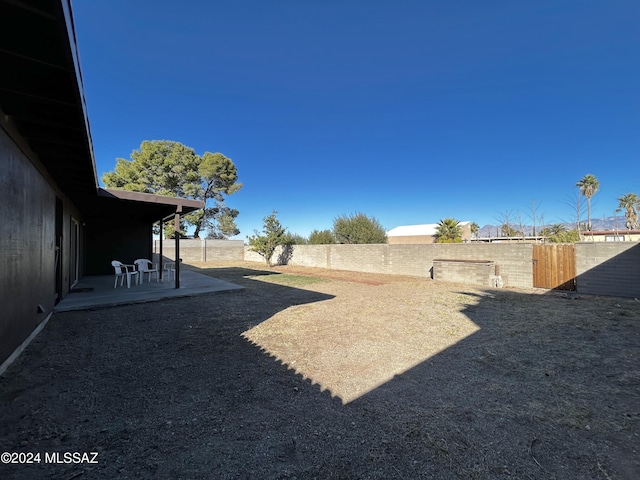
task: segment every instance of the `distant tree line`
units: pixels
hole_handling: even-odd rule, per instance
[[[277,246],[289,246],[305,244],[374,244],[387,243],[386,231],[377,220],[362,213],[340,216],[334,219],[332,229],[313,230],[308,237],[289,232],[278,222],[275,211],[264,219],[264,227],[261,233],[255,231],[255,235],[248,237],[250,248],[264,256],[267,263],[271,265],[271,257]],[[600,183],[594,175],[587,174],[576,183],[580,193],[573,205],[576,212],[575,228],[568,228],[560,223],[544,226],[544,216],[538,219],[534,200],[532,203],[531,212],[534,225],[532,233],[534,237],[544,237],[545,241],[553,243],[579,242],[581,238],[581,231],[592,230],[591,213],[591,198],[598,192]],[[515,215],[510,211],[506,211],[500,220],[500,225],[496,232],[496,236],[525,239],[527,227],[520,212]],[[461,223],[454,218],[448,217],[440,220],[436,228],[435,239],[436,243],[463,243]],[[637,229],[640,206],[640,201],[635,193],[629,193],[618,198],[619,206],[616,211],[625,211],[627,229]],[[580,195],[587,200],[587,224],[582,223],[582,204]],[[470,228],[473,239],[477,239],[480,228],[476,222],[472,222]]]
[[[263,219],[263,227],[261,232],[254,230],[254,235],[248,236],[247,240],[251,251],[263,256],[268,266],[273,266],[273,254],[278,246],[282,246],[285,254],[293,245],[312,244],[376,244],[387,243],[386,229],[373,217],[369,217],[362,213],[358,213],[350,215],[341,215],[333,220],[333,230],[313,230],[308,237],[288,232],[287,228],[283,226],[277,218],[277,211],[274,211]]]
[[[385,229],[375,217],[370,217],[361,212],[349,215],[340,215],[333,220],[333,229],[314,230],[306,237],[296,234],[291,234],[289,238],[292,244],[385,244],[388,240]]]
[[[593,174],[587,174],[577,181],[575,185],[579,191],[574,198],[567,202],[573,210],[574,219],[571,223],[574,228],[568,228],[566,224],[556,223],[548,226],[544,226],[544,215],[538,217],[534,201],[532,201],[531,213],[529,217],[533,222],[533,228],[526,226],[519,211],[515,215],[508,210],[498,218],[500,224],[496,231],[496,236],[502,236],[512,238],[525,238],[527,229],[534,236],[543,236],[546,242],[559,243],[577,242],[584,238],[583,232],[589,232],[593,230],[591,203],[592,198],[599,190],[600,182]],[[634,193],[628,193],[617,198],[618,206],[614,212],[624,212],[626,228],[630,230],[639,229],[640,198]],[[586,202],[587,220],[583,222],[584,208],[583,198]]]

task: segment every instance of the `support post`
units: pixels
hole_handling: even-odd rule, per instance
[[[175,288],[178,289],[180,288],[180,251],[179,247],[180,239],[180,214],[182,210],[181,206],[177,206],[176,211],[174,217],[175,257]]]
[[[159,223],[160,228],[159,241],[159,270],[160,280],[164,282],[163,267],[163,220],[161,219]]]

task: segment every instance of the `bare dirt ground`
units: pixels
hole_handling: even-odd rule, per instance
[[[0,464],[0,479],[103,479],[171,478],[256,479],[640,479],[640,301],[612,297],[570,296],[557,292],[493,290],[421,279],[286,267],[267,269],[255,263],[194,265],[198,271],[247,287],[243,291],[76,312],[55,314],[43,331],[0,379],[0,452],[40,453],[40,464]],[[97,463],[64,463],[64,452],[97,452]],[[60,463],[45,463],[45,453],[60,453]]]

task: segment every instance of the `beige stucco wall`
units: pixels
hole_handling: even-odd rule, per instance
[[[618,243],[621,241],[616,241],[608,240],[607,237],[620,237],[622,242],[636,242],[640,241],[640,234],[634,232],[630,234],[624,230],[620,230],[617,232],[608,232],[605,234],[597,234],[593,235],[587,234],[583,234],[584,241],[589,242],[601,242],[614,243]]]
[[[431,235],[415,235],[413,236],[388,236],[388,244],[395,245],[420,244],[430,244],[435,243],[436,237]],[[461,227],[462,232],[462,236],[463,242],[467,242],[471,240],[471,233],[470,224],[466,224]]]
[[[392,245],[420,244],[430,244],[435,243],[435,236],[422,235],[424,236],[388,236],[388,243]]]

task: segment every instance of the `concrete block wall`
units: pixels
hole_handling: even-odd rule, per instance
[[[389,260],[388,245],[352,245],[334,244],[332,245],[294,245],[291,258],[286,263],[290,265],[332,269],[385,274],[389,273]],[[264,258],[258,254],[245,247],[245,261],[265,262]],[[278,263],[277,260],[283,249],[277,247],[272,259],[272,263]]]
[[[244,242],[241,240],[212,240],[203,240],[204,246],[204,261],[240,261],[244,260]]]
[[[434,280],[478,285],[485,286],[491,286],[491,279],[494,275],[495,269],[495,263],[492,261],[481,262],[469,261],[443,260],[434,260],[433,273]]]
[[[375,273],[431,277],[434,259],[450,259],[484,261],[492,261],[498,266],[505,286],[524,288],[532,288],[532,244],[433,244],[411,245],[376,245],[295,245],[288,265],[294,265]],[[245,247],[245,261],[265,262],[261,256]],[[274,261],[278,256],[281,250],[276,250]]]
[[[640,242],[596,242],[594,243],[576,243],[576,288],[578,293],[631,297],[640,299]]]
[[[430,264],[435,259],[448,259],[482,261],[493,261],[498,269],[505,286],[521,288],[533,288],[533,266],[532,262],[533,244],[519,243],[504,244],[500,243],[482,244],[470,243],[468,244],[436,244],[425,246],[431,248],[426,252],[430,253]]]
[[[265,263],[264,258],[255,252],[251,251],[248,246],[244,246],[244,259],[245,261]],[[274,255],[274,261],[276,257],[282,251],[279,247]],[[311,267],[316,266],[312,264],[310,265],[305,265]],[[321,268],[327,268],[324,264]],[[294,252],[298,247],[297,245],[294,249]]]
[[[388,245],[371,244],[371,245],[329,245],[329,268],[333,269],[344,270],[357,271],[369,273],[379,273],[384,274],[388,273]]]
[[[295,245],[288,263],[292,265],[389,274],[432,277],[434,260],[443,259],[494,261],[505,287],[533,288],[533,245],[524,243],[494,244],[471,244],[378,245]],[[640,242],[597,242],[576,244],[576,259],[577,289],[579,293],[640,298]],[[244,247],[244,259],[248,261],[264,262],[263,258]]]
[[[294,246],[293,253],[294,251],[295,264],[300,266],[324,268],[330,268],[331,260],[331,245],[304,245],[304,249],[297,251],[301,246]]]
[[[388,273],[398,275],[407,275],[425,277],[432,277],[433,259],[438,257],[431,247],[435,244],[409,245],[399,244],[397,245],[389,245]]]
[[[185,263],[194,262],[217,261],[244,261],[244,242],[241,240],[185,239],[180,241],[180,257]],[[163,240],[163,256],[170,259],[175,260],[175,240]],[[159,240],[154,240],[153,254],[159,254]]]

